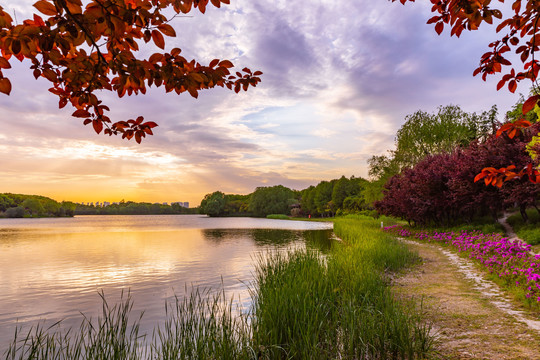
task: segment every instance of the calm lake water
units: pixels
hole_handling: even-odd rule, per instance
[[[251,282],[255,256],[268,251],[307,246],[325,250],[331,245],[331,223],[244,218],[210,218],[198,215],[166,215],[162,216],[79,216],[72,218],[21,219],[0,219],[0,356],[12,338],[16,327],[26,329],[39,323],[48,326],[62,319],[62,328],[79,326],[83,314],[95,318],[101,310],[102,302],[98,294],[103,291],[108,302],[112,304],[119,302],[121,292],[131,292],[134,303],[133,314],[137,316],[144,310],[141,326],[142,332],[149,332],[164,319],[166,301],[173,302],[175,295],[181,297],[186,294],[186,287],[196,286],[218,290],[224,288],[228,297],[233,297],[245,308],[251,306],[247,285]]]

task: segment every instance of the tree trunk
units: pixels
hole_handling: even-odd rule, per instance
[[[528,223],[529,221],[529,219],[526,210],[526,205],[520,204],[520,213],[525,223]]]

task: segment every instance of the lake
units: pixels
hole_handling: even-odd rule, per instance
[[[12,338],[16,327],[28,328],[40,324],[48,326],[61,319],[63,328],[78,327],[83,315],[95,318],[100,312],[102,304],[99,292],[103,291],[108,302],[114,304],[120,301],[122,292],[130,291],[134,304],[132,312],[138,316],[143,311],[141,330],[150,334],[165,316],[165,302],[174,302],[175,296],[183,297],[191,286],[225,291],[227,296],[246,309],[251,305],[248,286],[252,280],[255,258],[259,254],[307,246],[325,250],[332,245],[332,223],[246,218],[214,218],[198,215],[110,216],[77,216],[73,218],[0,219],[0,356]]]

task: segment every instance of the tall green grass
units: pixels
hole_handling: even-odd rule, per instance
[[[95,321],[85,318],[78,331],[62,332],[56,329],[35,328],[23,336],[19,332],[5,355],[6,360],[31,359],[287,359],[412,359],[423,358],[430,350],[432,342],[428,327],[423,323],[417,307],[396,301],[389,289],[389,275],[399,271],[417,259],[406,247],[380,230],[380,221],[358,215],[335,219],[335,232],[342,240],[323,253],[312,248],[275,253],[256,259],[255,278],[251,290],[253,304],[251,309],[236,309],[223,292],[192,290],[191,295],[166,306],[166,320],[155,329],[151,337],[139,334],[140,316],[130,323],[132,304],[131,297],[113,307],[109,307],[103,296],[103,314]]]
[[[531,245],[536,245],[540,244],[540,215],[536,209],[528,209],[527,214],[529,218],[529,222],[525,223],[520,213],[518,212],[508,217],[507,221],[509,225],[511,225],[513,229],[516,233],[518,237],[522,239]]]
[[[208,289],[202,292],[196,287],[188,297],[182,299],[176,298],[175,303],[170,306],[166,306],[167,311],[165,323],[154,331],[151,354],[150,358],[167,360],[180,359],[247,359],[252,358],[252,352],[249,334],[249,317],[239,315],[240,309],[235,309],[231,300],[226,298],[225,292],[211,293]]]
[[[85,316],[78,330],[69,329],[66,333],[60,330],[59,322],[47,328],[37,326],[32,328],[24,335],[17,328],[12,342],[5,353],[5,360],[40,359],[56,359],[60,360],[77,359],[94,359],[98,360],[113,359],[117,360],[138,359],[141,355],[141,347],[145,338],[139,334],[139,327],[140,317],[130,324],[129,319],[133,304],[129,293],[123,301],[111,307],[108,304],[102,292],[101,295],[103,302],[102,313],[95,322]]]
[[[422,323],[418,308],[397,302],[390,291],[388,274],[398,271],[418,258],[403,245],[380,231],[380,220],[349,216],[335,220],[334,230],[343,242],[333,247],[329,255],[323,258],[317,253],[307,250],[276,254],[265,261],[259,262],[256,273],[258,285],[253,322],[253,337],[256,348],[268,349],[268,344],[274,345],[273,351],[265,353],[272,358],[317,359],[410,359],[421,358],[430,351],[432,343],[428,326]]]

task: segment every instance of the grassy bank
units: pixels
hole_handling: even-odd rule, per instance
[[[193,291],[191,297],[179,299],[168,307],[166,321],[155,330],[152,336],[140,336],[138,328],[138,317],[131,321],[131,299],[111,308],[104,305],[102,317],[97,323],[85,320],[78,331],[63,333],[50,329],[37,329],[14,340],[12,347],[5,355],[6,359],[269,359],[409,359],[422,358],[430,349],[432,340],[429,335],[429,328],[423,324],[414,306],[397,302],[389,290],[389,275],[398,271],[418,258],[390,235],[380,231],[380,221],[362,217],[347,217],[335,219],[335,232],[342,242],[337,242],[325,256],[314,250],[297,250],[286,253],[277,253],[258,259],[255,272],[255,284],[252,289],[253,305],[251,310],[239,316],[223,293],[213,294]]]
[[[507,222],[513,229],[516,233],[517,236],[525,241],[529,244],[534,246],[536,245],[540,245],[540,215],[536,209],[528,209],[527,214],[529,219],[528,223],[524,221],[520,213],[518,212],[508,217]],[[540,247],[536,246],[536,251],[540,250]]]

